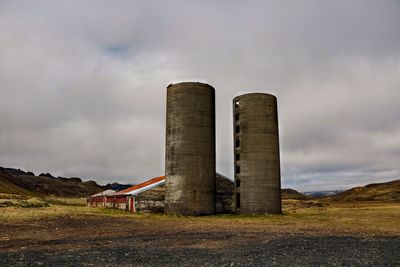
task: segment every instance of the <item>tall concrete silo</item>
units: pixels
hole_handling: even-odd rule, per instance
[[[278,124],[277,105],[277,100],[275,96],[269,94],[259,93],[251,93],[238,96],[233,99],[233,118],[234,140],[235,184],[235,203],[236,211],[241,214],[277,214],[281,213],[281,197],[280,166]]]
[[[216,173],[215,164],[215,90],[210,85],[196,82],[185,82],[167,86],[167,106],[166,129],[166,157],[165,166],[166,186],[165,209],[167,214],[194,215],[206,215],[215,213],[215,177]]]

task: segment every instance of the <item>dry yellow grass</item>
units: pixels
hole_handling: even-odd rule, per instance
[[[51,205],[50,207],[32,208],[27,208],[11,207],[1,208],[0,217],[0,223],[4,222],[9,223],[14,223],[21,222],[29,220],[35,220],[52,219],[58,217],[74,217],[97,216],[133,216],[131,214],[117,210],[97,208],[92,208],[84,206],[72,205]]]
[[[162,227],[180,227],[184,230],[196,229],[200,227],[206,229],[233,230],[242,229],[258,231],[273,231],[285,233],[312,233],[366,235],[400,235],[400,203],[363,203],[335,204],[321,207],[312,205],[300,208],[292,208],[290,204],[285,203],[284,215],[247,216],[223,215],[200,217],[167,216],[160,214],[131,214],[123,211],[100,208],[92,208],[85,206],[78,206],[77,203],[82,203],[82,199],[66,199],[58,201],[65,203],[70,203],[74,205],[53,205],[49,207],[35,208],[19,208],[13,207],[1,208],[0,217],[0,223],[15,223],[36,220],[50,220],[58,217],[69,218],[80,218],[111,217],[126,218],[128,223],[132,221],[148,224],[158,224]]]

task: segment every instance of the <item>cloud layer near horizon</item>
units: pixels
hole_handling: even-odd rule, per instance
[[[400,3],[396,1],[297,1],[203,1],[197,3],[188,1],[160,1],[145,3],[141,1],[0,1],[0,165],[64,176],[77,176],[102,182],[137,182],[163,173],[164,161],[165,88],[170,82],[189,81],[204,81],[216,87],[217,119],[217,171],[232,177],[231,99],[242,93],[258,91],[276,94],[279,102],[283,186],[302,190],[335,189],[400,178],[400,38]]]

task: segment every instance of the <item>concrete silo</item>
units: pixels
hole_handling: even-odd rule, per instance
[[[185,82],[167,86],[166,144],[166,157],[165,166],[166,186],[165,209],[167,214],[196,215],[215,214],[215,177],[216,173],[215,164],[215,90],[210,85],[196,82]]]
[[[281,213],[281,197],[280,166],[278,124],[277,105],[277,100],[275,96],[269,94],[259,93],[251,93],[238,96],[233,99],[233,115],[235,178],[235,207],[237,212],[241,214],[277,214]]]

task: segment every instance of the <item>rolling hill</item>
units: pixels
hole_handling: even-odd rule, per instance
[[[281,192],[282,199],[289,199],[304,200],[311,199],[311,197],[301,193],[293,189],[288,188],[286,189],[282,189]]]
[[[400,201],[400,180],[395,180],[389,182],[379,183],[375,183],[367,185],[363,187],[356,187],[349,190],[343,192],[337,195],[332,197],[332,200],[337,201],[396,201]]]
[[[55,178],[50,174],[40,174],[39,176],[35,176],[32,172],[26,172],[18,169],[6,168],[0,167],[0,193],[7,194],[12,194],[30,196],[49,196],[72,197],[86,197],[104,190],[108,187],[99,185],[93,181],[87,181],[83,182],[80,178],[75,177],[69,178],[59,177]]]

